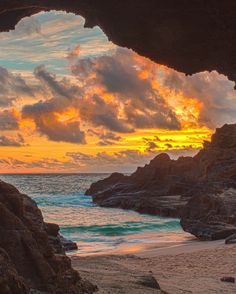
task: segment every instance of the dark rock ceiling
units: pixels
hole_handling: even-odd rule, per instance
[[[131,48],[141,55],[148,57],[157,62],[168,66],[187,74],[191,74],[206,70],[216,70],[220,73],[227,75],[229,79],[236,81],[236,56],[235,52],[236,44],[236,0],[230,0],[111,0],[45,0],[41,1],[33,0],[0,0],[0,30],[5,31],[13,29],[15,25],[22,17],[31,15],[41,11],[56,10],[63,10],[81,15],[86,18],[86,26],[91,27],[96,25],[100,26],[109,38],[116,44],[125,47]]]

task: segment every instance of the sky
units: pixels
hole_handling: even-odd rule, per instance
[[[131,172],[144,164],[161,152],[167,152],[173,158],[180,156],[192,156],[201,148],[204,140],[209,140],[216,127],[219,127],[226,123],[234,123],[236,119],[236,93],[234,89],[234,83],[216,72],[204,72],[189,76],[162,65],[157,64],[127,48],[121,48],[111,43],[99,27],[84,28],[84,19],[73,14],[51,11],[37,14],[23,19],[18,23],[13,31],[0,33],[0,173],[83,172]]]

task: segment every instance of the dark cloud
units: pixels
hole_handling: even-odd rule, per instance
[[[18,97],[22,95],[33,96],[34,94],[33,90],[25,81],[20,75],[13,74],[8,71],[8,70],[0,66],[0,107],[7,107],[11,105]]]
[[[106,132],[102,130],[97,131],[90,129],[89,128],[88,133],[91,135],[98,137],[101,140],[98,143],[98,145],[103,146],[107,146],[115,144],[117,141],[121,140],[121,136],[119,136],[112,132]]]
[[[117,113],[118,109],[116,109],[115,105],[106,103],[101,97],[97,95],[92,95],[90,104],[83,104],[80,109],[80,114],[82,118],[86,121],[89,118],[90,122],[96,126],[101,126],[105,127],[109,130],[115,132],[125,133],[129,133],[134,131],[130,125],[128,124],[126,120],[117,117]],[[88,105],[89,107],[90,116],[88,117],[87,114],[87,110],[86,112]]]
[[[167,143],[164,145],[168,148],[173,148],[172,144],[168,143]]]
[[[39,132],[47,136],[50,140],[59,141],[64,141],[74,143],[85,143],[85,133],[79,129],[79,122],[84,122],[97,128],[101,127],[112,133],[129,133],[134,132],[136,128],[149,128],[180,129],[180,124],[172,109],[167,105],[165,101],[152,86],[151,78],[147,79],[140,78],[140,73],[143,69],[136,58],[136,54],[126,49],[118,49],[114,55],[110,56],[104,56],[91,59],[87,58],[77,60],[79,47],[75,47],[68,56],[73,74],[78,78],[79,86],[72,84],[68,79],[59,79],[53,74],[48,71],[43,65],[36,68],[34,72],[35,76],[40,82],[42,87],[46,89],[48,99],[36,103],[32,105],[27,105],[22,109],[23,117],[29,117],[33,119]],[[73,119],[77,122],[62,122],[57,119],[57,114],[63,114],[69,108],[74,108],[78,113],[79,120]],[[114,138],[100,138],[99,145],[110,145],[115,141]],[[103,97],[106,93],[110,93],[114,99],[107,100]],[[72,132],[71,136],[68,132]]]
[[[75,95],[82,94],[77,92],[81,91],[80,90],[80,88],[76,86],[72,86],[65,78],[59,81],[56,80],[56,76],[45,69],[47,68],[43,65],[36,67],[34,73],[35,77],[41,81],[44,86],[48,87],[54,97],[55,96],[64,97],[68,99],[72,99]]]
[[[131,122],[135,127],[140,129],[145,128],[158,128],[163,129],[176,130],[180,129],[180,123],[173,112],[173,111],[165,107],[160,111],[159,107],[159,111],[155,113],[149,114],[147,109],[142,112],[143,113],[137,112],[137,109],[133,109],[133,107],[127,107],[126,110],[126,114],[129,119]]]
[[[20,147],[24,145],[24,140],[22,136],[20,135],[19,134],[17,138],[11,138],[3,135],[1,136],[0,137],[0,146],[3,147]]]
[[[140,74],[144,69],[144,65],[140,64],[135,53],[127,49],[118,48],[115,54],[111,56],[104,56],[92,59],[80,59],[77,63],[72,66],[72,71],[80,80],[82,79],[89,82],[85,85],[93,87],[97,85],[104,88],[107,91],[115,95],[117,102],[122,104],[125,117],[124,119],[134,128],[153,128],[176,129],[180,129],[180,124],[174,112],[157,90],[152,87],[152,79],[156,78],[154,73],[148,78],[144,79],[140,78]],[[113,126],[113,120],[108,118],[106,125],[111,125],[111,130],[115,130]]]
[[[157,136],[155,136],[151,138],[144,137],[142,138],[144,142],[147,142],[154,141],[154,140],[158,142],[162,142],[162,140]]]
[[[55,117],[51,116],[49,123],[47,120],[46,122],[44,118],[39,118],[36,120],[36,124],[39,132],[47,136],[48,138],[49,139],[53,141],[74,143],[77,144],[85,144],[86,142],[85,138],[85,134],[80,128],[80,122],[74,122],[62,123],[58,121],[57,121]]]
[[[143,80],[138,77],[138,72],[135,66],[134,60],[131,52],[125,49],[118,48],[115,55],[111,56],[106,56],[100,57],[98,61],[96,70],[98,77],[101,81],[106,87],[109,92],[115,93],[123,95],[127,97],[134,97],[140,100],[145,104],[149,104],[153,105],[148,98],[149,91],[151,90],[150,84],[148,80],[144,79]]]
[[[158,66],[147,60],[143,59],[133,52],[127,49],[118,48],[113,55],[81,59],[79,55],[79,47],[74,47],[68,56],[72,72],[77,79],[77,84],[65,78],[59,79],[42,65],[36,68],[34,73],[45,93],[47,98],[32,105],[28,105],[23,108],[22,115],[33,119],[39,132],[47,136],[50,140],[77,143],[85,143],[85,132],[79,128],[86,126],[90,128],[99,129],[100,135],[98,145],[105,146],[113,144],[116,140],[109,138],[102,138],[103,132],[118,133],[131,133],[138,129],[154,128],[177,130],[181,128],[181,117],[185,115],[184,110],[192,112],[188,108],[188,99],[193,99],[199,102],[199,115],[195,116],[194,125],[213,127],[224,120],[236,118],[235,93],[232,84],[216,73],[203,73],[189,77],[168,69],[160,74]],[[166,92],[170,100],[169,93],[182,94],[186,104],[181,111],[181,115],[173,108],[173,104],[169,105],[168,100],[165,96]],[[74,117],[72,121],[61,121],[57,118],[72,107],[78,114],[78,118]],[[21,79],[22,89],[30,91]],[[171,143],[171,140],[165,139],[164,143]],[[161,87],[169,91],[160,91]],[[154,86],[158,78],[158,86]],[[155,144],[158,139],[152,139]],[[222,101],[226,101],[225,107]]]
[[[40,66],[35,69],[35,77],[39,79],[44,86],[48,87],[52,96],[50,99],[38,102],[32,105],[25,105],[22,110],[23,117],[30,118],[34,120],[36,127],[39,133],[47,136],[49,140],[61,142],[66,142],[78,144],[86,144],[85,134],[80,128],[80,121],[76,120],[63,122],[58,119],[57,114],[64,113],[68,108],[73,106],[76,101],[75,95],[78,94],[79,88],[68,83],[66,79],[62,79],[61,81],[56,81],[56,76],[48,72],[44,66]]]
[[[25,105],[22,110],[23,115],[31,117],[34,117],[46,115],[50,115],[51,113],[63,111],[65,107],[68,107],[68,103],[64,103],[64,100],[60,99],[53,98],[48,100],[42,101],[42,100],[34,104],[30,105]]]
[[[80,121],[64,122],[60,122],[57,118],[53,111],[56,107],[53,99],[52,101],[42,102],[32,105],[24,107],[22,112],[24,117],[32,118],[34,121],[37,129],[39,133],[47,136],[49,140],[60,142],[66,142],[78,144],[86,144],[85,134],[80,128]],[[62,105],[58,105],[59,109]]]
[[[159,147],[155,142],[151,141],[150,140],[147,144],[147,146],[146,151],[151,152],[154,150],[159,148]]]
[[[0,112],[0,129],[1,131],[8,130],[17,130],[19,127],[18,121],[13,112],[12,112],[8,110],[3,110],[5,111]]]

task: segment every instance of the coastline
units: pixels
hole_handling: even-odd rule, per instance
[[[185,232],[177,231],[169,231],[171,232],[165,231],[167,232],[148,232],[122,236],[122,240],[119,241],[111,246],[99,246],[95,243],[91,242],[84,245],[83,242],[77,242],[78,247],[78,251],[73,251],[68,255],[74,256],[85,257],[90,256],[113,255],[138,254],[138,255],[144,252],[151,252],[155,250],[181,246],[185,244],[190,244],[196,240],[195,237]],[[91,248],[84,250],[84,246],[88,246]],[[134,241],[129,242],[130,237]],[[96,250],[92,247],[96,246]]]
[[[236,278],[236,267],[235,263],[236,249],[236,245],[225,245],[224,240],[218,241],[203,241],[193,240],[193,236],[187,233],[184,233],[187,238],[183,240],[183,233],[178,238],[178,233],[169,231],[170,235],[167,239],[168,232],[162,230],[156,239],[156,232],[146,232],[146,237],[150,242],[145,243],[145,237],[138,245],[135,243],[140,235],[123,235],[120,242],[115,243],[110,246],[111,250],[103,250],[103,256],[98,251],[96,255],[89,255],[84,252],[84,257],[79,250],[80,256],[76,256],[72,253],[67,254],[71,259],[73,268],[77,270],[83,281],[87,280],[91,282],[91,285],[97,285],[99,289],[98,293],[111,294],[125,293],[130,294],[166,293],[171,294],[194,293],[198,294],[207,293],[224,293],[229,294],[236,293],[236,284],[222,282],[221,277],[230,276]],[[77,230],[80,219],[88,215],[88,209],[94,220],[103,219],[103,208],[88,205],[86,197],[78,198],[78,194],[71,194],[66,191],[65,195],[59,196],[61,192],[56,189],[58,186],[58,178],[51,180],[49,186],[44,185],[46,193],[42,198],[42,191],[37,195],[32,187],[30,191],[25,191],[33,195],[33,199],[37,199],[42,204],[46,201],[46,206],[42,205],[42,212],[48,206],[50,212],[53,205],[53,210],[57,215],[57,220],[45,218],[45,220],[56,224],[61,211],[65,214],[65,210],[64,203],[69,204],[68,215],[73,215],[73,223],[71,223],[72,219],[66,219],[66,224],[69,224]],[[122,210],[118,215],[114,227],[110,225],[111,219],[118,210],[109,210],[108,217],[106,212],[106,217],[109,221],[108,226],[109,232],[120,227],[115,225],[119,224],[120,220],[124,221],[124,215],[128,212]],[[129,226],[129,222],[139,225],[142,220],[138,213],[135,218],[127,219]],[[85,206],[84,214],[81,213],[81,200],[85,202]],[[90,242],[91,249],[96,252],[96,243]],[[132,236],[131,242],[125,242],[127,237],[129,239]],[[162,290],[160,290],[154,287],[159,284]],[[87,285],[86,283],[78,287],[83,288]],[[14,255],[20,253],[14,250]],[[81,243],[77,242],[80,250]],[[18,187],[22,181],[19,179]],[[74,219],[75,214],[79,219]],[[62,281],[60,276],[57,281]],[[79,203],[78,207],[73,205]],[[28,210],[25,209],[26,216]],[[94,223],[88,225],[94,226]]]
[[[193,241],[180,245],[174,244],[171,246],[159,248],[147,248],[133,254],[121,254],[88,256],[80,257],[71,255],[72,264],[75,269],[79,270],[82,277],[87,278],[98,286],[99,290],[98,293],[108,294],[109,293],[125,293],[129,294],[138,293],[164,293],[173,294],[192,293],[196,294],[209,293],[222,293],[231,294],[236,292],[236,284],[223,282],[220,279],[225,276],[229,276],[236,277],[236,266],[235,262],[236,254],[236,245],[225,245],[223,240],[218,241]],[[154,277],[160,285],[162,291],[140,284],[140,280],[146,277]]]

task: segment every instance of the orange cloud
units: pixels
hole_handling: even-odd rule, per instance
[[[141,159],[163,150],[179,154],[185,150],[191,154],[202,145],[203,140],[209,138],[213,128],[223,120],[229,122],[234,118],[236,107],[233,103],[235,95],[232,85],[221,76],[216,74],[203,73],[189,77],[152,62],[127,49],[119,49],[112,55],[93,58],[81,58],[79,45],[73,49],[69,61],[74,60],[70,64],[73,77],[60,78],[47,70],[45,66],[40,66],[35,69],[34,74],[35,83],[33,89],[21,78],[19,80],[10,74],[5,72],[10,79],[21,86],[28,85],[22,95],[33,93],[35,103],[23,105],[22,112],[22,119],[18,109],[11,112],[18,122],[19,127],[18,131],[28,138],[33,146],[27,149],[47,154],[47,149],[56,150],[59,146],[51,142],[62,142],[60,146],[60,154],[55,155],[57,160],[61,162],[64,154],[70,152],[77,153],[86,147],[84,154],[90,156],[90,160],[96,165],[101,157],[105,160],[115,158],[120,161],[124,151],[136,150]],[[224,95],[226,104],[220,104]],[[45,147],[40,146],[43,139]],[[31,168],[30,166],[25,164],[25,168]],[[83,166],[87,163],[84,158]],[[20,109],[19,103],[15,106]],[[106,155],[102,154],[106,149]],[[114,153],[120,155],[114,157]],[[34,162],[39,161],[38,157]],[[44,169],[43,165],[39,168]]]

